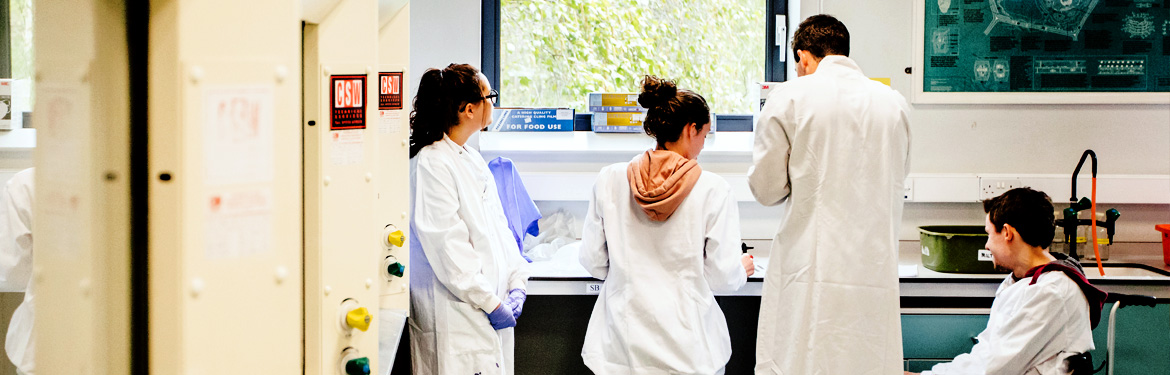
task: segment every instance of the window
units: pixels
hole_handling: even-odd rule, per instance
[[[3,18],[0,34],[0,43],[4,43],[6,48],[1,48],[0,78],[13,80],[7,87],[8,93],[0,98],[0,116],[11,119],[11,126],[15,128],[30,126],[23,123],[23,113],[31,111],[33,104],[32,78],[35,74],[33,35],[33,24],[34,0],[0,0],[0,14]]]
[[[509,106],[569,107],[583,112],[588,92],[638,92],[642,75],[651,74],[676,80],[681,87],[693,90],[706,97],[714,113],[752,113],[750,90],[755,82],[783,79],[784,67],[775,56],[784,53],[774,42],[770,31],[775,19],[767,14],[784,14],[784,0],[696,0],[674,1],[638,0],[486,0],[484,6],[484,70],[501,94],[501,105]]]
[[[9,28],[11,55],[11,78],[28,80],[32,78],[34,74],[33,21],[33,0],[12,0],[8,2],[10,7]]]

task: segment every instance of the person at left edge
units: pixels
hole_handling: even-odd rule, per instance
[[[450,374],[513,374],[514,326],[525,296],[527,268],[508,226],[493,177],[484,159],[474,148],[465,146],[469,137],[489,124],[496,95],[484,75],[470,65],[452,64],[443,69],[428,69],[421,78],[410,119],[411,133],[410,159],[411,213],[410,231],[411,271],[410,288],[411,310],[409,322],[413,374]]]
[[[16,173],[7,184],[7,188],[0,197],[0,241],[0,291],[25,292],[23,301],[14,312],[8,327],[5,346],[8,357],[16,368],[17,374],[32,375],[35,371],[35,339],[33,332],[35,313],[34,292],[31,277],[33,262],[33,236],[34,168],[29,168]]]

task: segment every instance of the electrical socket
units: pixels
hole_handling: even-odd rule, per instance
[[[1022,182],[1019,178],[999,178],[979,177],[980,199],[983,200],[989,199],[1001,195],[1007,191],[1019,187],[1023,187]]]
[[[904,182],[904,201],[914,201],[914,183],[913,179],[906,179]]]

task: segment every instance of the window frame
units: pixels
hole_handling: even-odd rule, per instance
[[[500,0],[483,0],[482,11],[481,34],[482,40],[481,69],[493,87],[498,88],[500,83],[501,68],[500,57],[500,33],[501,19]],[[782,82],[786,80],[787,71],[786,54],[786,40],[776,41],[776,22],[778,18],[787,19],[788,7],[787,0],[766,0],[765,13],[766,26],[765,35],[765,82]],[[715,114],[721,131],[752,131],[752,114],[740,114]],[[590,113],[578,113],[575,122],[574,130],[589,130]],[[787,25],[780,25],[786,31]],[[500,106],[498,100],[496,106]]]

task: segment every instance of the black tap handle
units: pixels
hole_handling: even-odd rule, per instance
[[[1113,222],[1117,220],[1121,215],[1117,209],[1113,208],[1111,208],[1105,212],[1105,214],[1107,222]]]
[[[1089,209],[1092,207],[1092,201],[1086,197],[1082,197],[1079,201],[1074,202],[1070,204],[1070,208],[1077,212]]]
[[[741,248],[742,252],[746,254],[750,249],[754,249],[754,247],[750,246],[743,242],[741,242]]]

